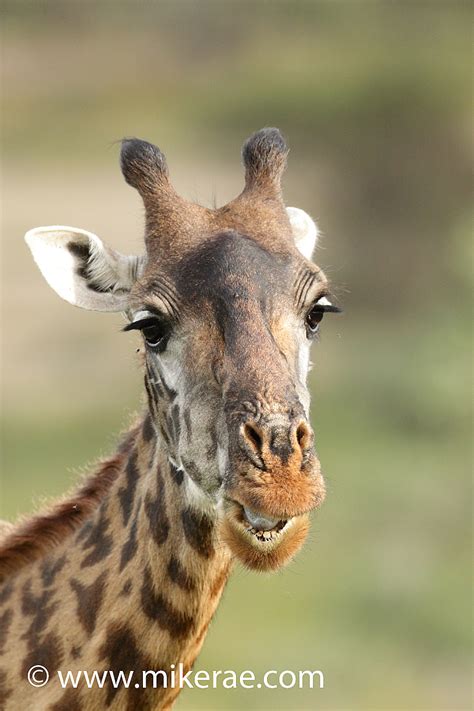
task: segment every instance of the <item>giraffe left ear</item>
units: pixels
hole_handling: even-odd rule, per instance
[[[309,260],[311,260],[314,249],[317,243],[319,232],[316,224],[307,213],[300,209],[292,207],[287,207],[286,210],[291,226],[296,246],[302,255]]]
[[[91,310],[117,312],[127,310],[130,290],[143,267],[143,258],[123,255],[105,245],[97,235],[82,229],[62,226],[37,227],[26,233],[25,239],[40,270],[48,283],[63,299],[76,306]]]

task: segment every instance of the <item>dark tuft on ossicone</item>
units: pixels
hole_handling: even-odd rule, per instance
[[[289,149],[280,131],[276,128],[264,128],[251,135],[244,144],[242,150],[242,156],[246,171],[246,179],[247,187],[261,187],[267,182],[278,185],[285,167]]]
[[[288,149],[285,141],[279,129],[275,128],[263,128],[250,136],[244,143],[242,150],[243,161],[246,166],[258,163],[262,164],[262,167],[269,162],[275,159],[278,155],[283,154],[286,156]]]
[[[140,191],[152,190],[162,179],[168,175],[168,170],[165,157],[158,147],[146,141],[135,138],[127,138],[122,140],[122,145],[120,159],[121,169],[127,183]]]

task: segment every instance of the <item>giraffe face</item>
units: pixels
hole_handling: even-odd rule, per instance
[[[164,156],[154,145],[135,139],[123,142],[121,162],[125,180],[140,192],[146,211],[145,256],[128,258],[105,246],[97,236],[79,229],[62,227],[36,228],[25,237],[46,280],[65,300],[88,309],[125,312],[129,322],[124,330],[141,330],[144,341],[145,380],[152,422],[173,465],[186,472],[191,489],[218,508],[221,538],[247,567],[263,570],[279,568],[301,547],[308,529],[308,513],[323,502],[325,490],[309,421],[309,395],[306,384],[310,346],[325,312],[339,310],[331,304],[325,275],[310,260],[318,232],[311,218],[300,210],[283,206],[279,182],[286,163],[287,147],[277,129],[265,129],[253,135],[242,148],[247,180],[242,194],[226,206],[213,210],[185,202],[172,189]]]
[[[168,447],[170,460],[219,506],[223,539],[248,567],[264,569],[280,567],[302,545],[308,529],[307,513],[323,501],[325,488],[309,422],[309,394],[306,384],[310,346],[316,335],[324,312],[333,308],[328,298],[328,285],[323,273],[296,252],[271,252],[253,238],[228,229],[203,242],[166,271],[150,263],[132,291],[129,327],[141,330],[144,338],[147,389],[152,419]]]

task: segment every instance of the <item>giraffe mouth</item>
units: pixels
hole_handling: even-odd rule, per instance
[[[278,569],[288,562],[301,547],[305,541],[309,526],[309,519],[307,514],[299,515],[286,519],[270,518],[243,506],[235,500],[227,499],[224,504],[224,515],[221,522],[221,528],[222,536],[234,555],[248,568],[261,571]]]
[[[279,519],[266,518],[246,507],[242,507],[243,511],[243,518],[242,523],[245,527],[247,532],[256,537],[263,542],[269,542],[275,539],[292,519],[278,520]]]

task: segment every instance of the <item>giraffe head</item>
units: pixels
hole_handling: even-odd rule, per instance
[[[89,309],[125,312],[128,322],[125,330],[140,330],[144,341],[145,380],[149,403],[148,426],[158,433],[172,465],[188,474],[190,488],[217,508],[222,539],[246,566],[257,569],[277,569],[301,547],[308,529],[308,513],[323,502],[325,489],[309,420],[309,393],[306,385],[311,341],[316,337],[324,312],[339,310],[330,303],[327,281],[322,271],[310,261],[317,238],[317,228],[306,212],[283,205],[280,182],[289,150],[277,129],[262,129],[244,143],[245,186],[241,194],[226,206],[212,210],[185,201],[172,188],[164,155],[156,146],[137,139],[123,141],[120,164],[126,181],[139,191],[146,209],[145,256],[124,256],[106,246],[97,236],[82,230],[63,227],[36,228],[25,237],[45,278],[60,295],[73,304]]]

